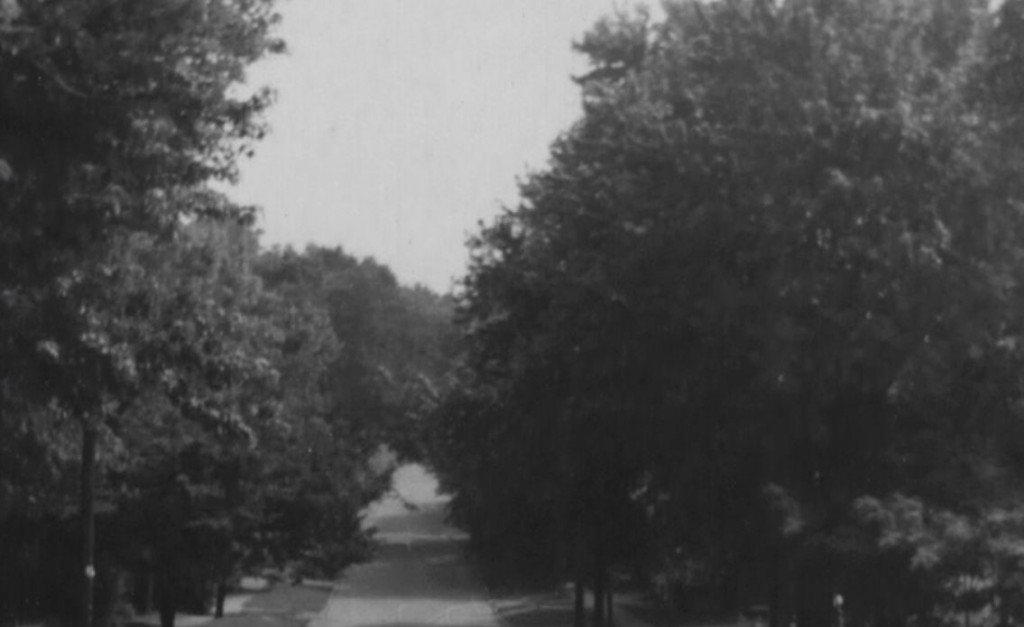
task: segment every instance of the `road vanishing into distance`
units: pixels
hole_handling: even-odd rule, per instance
[[[475,578],[463,553],[466,535],[444,524],[444,500],[438,496],[436,481],[419,466],[404,466],[395,473],[394,493],[371,507],[365,523],[378,528],[377,538],[382,545],[373,561],[350,568],[336,587],[325,609],[308,627],[411,627],[432,625],[498,627],[499,622],[487,600],[485,589]]]

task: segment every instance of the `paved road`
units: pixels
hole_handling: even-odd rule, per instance
[[[377,527],[383,546],[373,562],[352,568],[335,589],[326,608],[309,627],[407,627],[439,625],[497,627],[499,623],[486,599],[484,591],[475,579],[460,551],[466,537],[443,523],[443,502],[436,493],[436,482],[418,466],[401,468],[396,474],[395,487],[398,495],[388,498],[371,508],[366,522]]]

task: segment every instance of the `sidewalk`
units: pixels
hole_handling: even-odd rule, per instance
[[[295,585],[280,583],[261,591],[246,591],[230,595],[225,599],[224,618],[217,619],[210,615],[176,614],[174,627],[247,627],[257,623],[262,627],[303,627],[323,610],[334,586],[326,582],[306,582]],[[128,627],[159,627],[160,621],[157,613],[136,616],[127,622]]]
[[[492,599],[492,604],[504,624],[510,627],[570,627],[573,623],[573,598],[568,590],[561,593],[538,594]],[[633,592],[621,592],[614,595],[614,602],[612,626],[617,627],[680,627],[684,625],[688,627],[735,627],[739,624],[733,622],[710,622],[704,623],[670,617],[669,613],[652,605],[642,594]],[[593,607],[592,595],[588,592],[586,600],[588,619]],[[647,608],[652,619],[647,619],[632,608]]]
[[[504,624],[514,627],[568,627],[572,625],[574,616],[572,595],[567,593],[553,593],[529,595],[517,598],[493,599],[492,604]],[[642,620],[625,606],[635,601],[635,595],[625,594],[615,596],[613,611],[613,627],[658,627]],[[586,603],[588,616],[593,606],[592,594],[588,593]]]

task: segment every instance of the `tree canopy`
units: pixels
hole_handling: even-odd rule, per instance
[[[931,620],[961,605],[935,601],[966,568],[985,575],[988,600],[1005,593],[994,557],[976,556],[946,571],[909,556],[927,534],[887,522],[911,500],[932,526],[959,516],[980,528],[1016,509],[1019,462],[1020,267],[1019,86],[1022,3],[1009,1],[993,12],[985,2],[724,0],[666,3],[664,20],[655,24],[644,11],[605,18],[576,44],[593,69],[578,79],[585,114],[552,145],[549,164],[521,184],[521,202],[479,232],[459,311],[466,342],[465,381],[436,421],[438,467],[455,495],[454,508],[488,550],[522,562],[531,542],[546,557],[524,566],[602,584],[609,567],[670,571],[691,589],[714,589],[717,604],[770,603],[775,624],[828,622],[834,593],[842,590],[857,621]],[[908,573],[900,585],[878,585],[882,565]],[[513,527],[512,510],[530,521]]]
[[[250,155],[266,130],[263,115],[273,93],[245,85],[247,67],[285,47],[273,30],[278,20],[273,0],[68,0],[8,0],[0,4],[0,337],[0,548],[0,562],[21,565],[0,574],[0,622],[40,619],[49,612],[85,625],[108,618],[131,599],[138,608],[159,607],[163,624],[172,625],[176,609],[208,609],[211,586],[223,588],[244,570],[276,565],[302,576],[332,576],[371,550],[359,512],[388,486],[387,472],[373,472],[368,459],[393,437],[412,451],[413,416],[426,398],[419,390],[442,371],[439,339],[449,306],[430,292],[401,287],[385,266],[335,250],[261,251],[252,225],[256,209],[237,205],[210,186],[235,180],[240,159]],[[73,579],[87,573],[82,594]]]

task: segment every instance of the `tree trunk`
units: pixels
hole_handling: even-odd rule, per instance
[[[82,582],[79,619],[79,627],[91,627],[93,620],[93,603],[95,572],[94,559],[95,545],[94,506],[96,429],[91,425],[83,421],[83,433],[81,457],[80,520],[82,543]]]
[[[606,624],[610,627],[614,625],[614,605],[613,588],[610,579],[606,581],[605,599],[606,597]]]
[[[784,627],[785,621],[782,614],[783,606],[783,581],[784,573],[782,567],[781,547],[774,549],[771,562],[772,566],[771,570],[774,575],[770,584],[769,613],[769,627]]]
[[[215,618],[222,618],[224,614],[224,608],[227,591],[227,582],[222,578],[217,585],[216,595]]]
[[[1010,627],[1011,623],[1011,619],[1009,609],[1009,605],[1007,601],[1009,597],[1008,591],[1005,585],[1000,587],[1000,592],[998,601],[998,623],[999,627]]]
[[[733,613],[737,609],[739,568],[730,560],[727,564],[726,570],[719,583],[719,598],[718,600],[719,610],[722,615],[727,615]]]
[[[145,604],[143,610],[146,614],[150,612],[155,608],[155,576],[152,567],[148,567],[146,573],[146,591]]]
[[[165,562],[166,557],[157,564],[157,576],[156,589],[158,610],[161,627],[174,627],[177,599],[176,581],[171,571],[171,565]]]
[[[602,568],[598,568],[595,574],[594,581],[593,625],[593,627],[606,627],[606,614],[605,616],[606,604],[605,594],[606,586],[606,571]]]
[[[586,627],[585,606],[585,591],[581,578],[577,575],[574,581],[574,627]]]
[[[161,627],[174,627],[176,610],[172,602],[165,602],[160,604],[159,612],[160,624]]]

